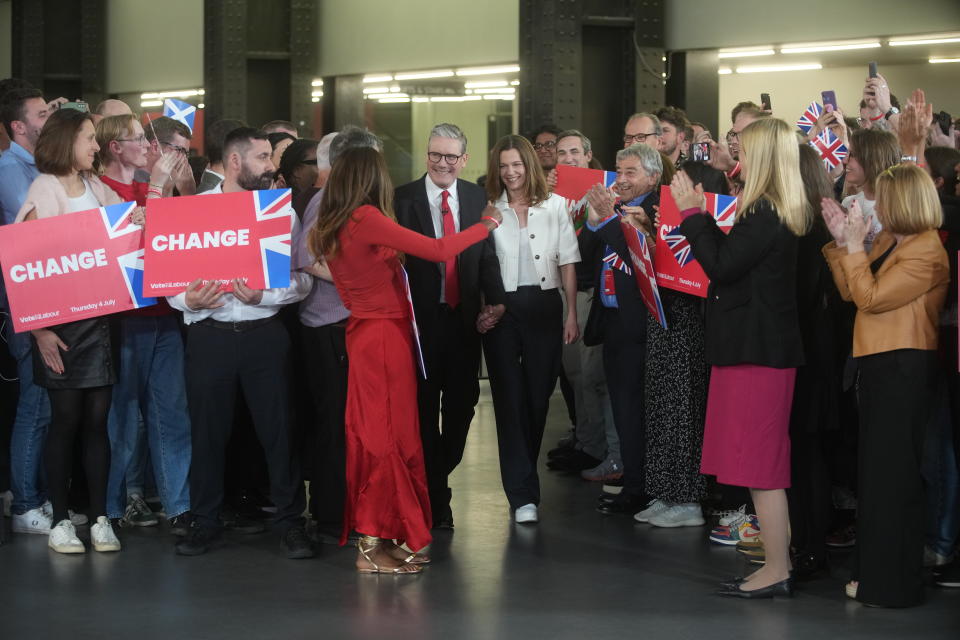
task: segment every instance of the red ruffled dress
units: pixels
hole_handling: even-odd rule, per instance
[[[351,313],[345,334],[349,363],[347,403],[345,415],[347,492],[341,545],[352,529],[366,535],[406,542],[410,549],[419,550],[430,544],[431,509],[427,490],[419,423],[411,312],[398,251],[436,262],[444,262],[488,236],[487,227],[480,222],[457,234],[439,239],[429,238],[401,226],[370,204],[358,208],[338,235],[339,251],[327,261],[342,301]]]

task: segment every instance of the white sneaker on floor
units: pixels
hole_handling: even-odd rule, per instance
[[[746,518],[746,503],[736,510],[727,510],[716,513],[715,515],[719,516],[718,526],[731,526],[736,522],[738,522]]]
[[[705,523],[699,503],[687,503],[685,504],[675,504],[650,519],[648,523],[654,526],[670,528],[674,527],[695,526],[701,526]]]
[[[91,541],[96,551],[102,552],[121,551],[121,545],[113,530],[109,519],[105,516],[99,516],[94,524],[90,528]]]
[[[83,514],[78,514],[71,510],[68,510],[68,515],[71,522],[75,526],[83,526],[89,523],[88,517]],[[49,516],[52,522],[53,512],[52,503],[48,500],[41,507],[45,513]]]
[[[531,504],[524,505],[516,509],[515,514],[515,523],[538,523],[538,509],[535,504],[529,503]]]
[[[12,514],[12,531],[16,533],[36,534],[49,535],[53,524],[51,515],[44,511],[42,507],[38,507],[28,511],[23,514]]]
[[[70,521],[65,519],[61,521],[54,527],[50,531],[48,545],[51,549],[59,553],[68,554],[77,554],[86,552],[83,544],[76,535],[76,530],[74,526]]]
[[[4,517],[11,517],[11,506],[13,498],[12,491],[8,490],[0,493],[0,503],[2,503],[2,513]]]
[[[670,504],[659,499],[655,499],[650,501],[645,509],[635,514],[634,518],[637,522],[644,523],[648,523],[652,517],[656,516],[667,510],[670,506]]]

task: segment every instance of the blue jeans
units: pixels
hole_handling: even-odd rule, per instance
[[[142,454],[138,449],[138,434],[142,417],[159,494],[168,519],[190,511],[188,478],[191,460],[191,429],[186,399],[183,343],[175,315],[160,316],[126,316],[121,319],[120,367],[118,381],[114,386],[108,428],[111,445],[111,465],[107,494],[107,513],[110,518],[122,517],[126,506],[128,482],[139,482]]]
[[[926,431],[922,469],[925,482],[927,503],[926,544],[940,555],[949,556],[956,547],[960,530],[960,474],[953,444],[953,428],[950,408],[947,400],[945,385],[941,385]]]
[[[46,500],[42,466],[44,442],[50,421],[50,406],[47,390],[33,383],[33,364],[31,352],[31,334],[27,332],[17,334],[13,332],[12,321],[6,324],[7,339],[11,355],[16,359],[20,385],[16,417],[12,428],[11,445],[11,490],[13,494],[11,509],[14,514],[21,514],[41,506]]]

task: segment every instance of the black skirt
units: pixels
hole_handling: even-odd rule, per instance
[[[61,374],[54,373],[46,366],[39,351],[36,340],[32,338],[32,352],[34,379],[36,384],[46,389],[79,389],[99,387],[114,384],[116,380],[119,342],[116,332],[116,322],[107,317],[98,317],[49,327],[70,350],[60,352],[65,371]]]

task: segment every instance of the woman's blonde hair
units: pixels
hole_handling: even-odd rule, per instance
[[[134,134],[134,124],[138,121],[136,116],[132,114],[123,114],[102,118],[96,125],[96,139],[100,149],[97,154],[97,164],[101,168],[114,159],[108,148],[111,141],[128,139]]]
[[[796,136],[791,126],[782,120],[769,117],[757,120],[747,126],[741,133],[741,155],[745,160],[745,183],[738,207],[737,218],[746,215],[757,201],[764,198],[774,206],[781,222],[796,236],[803,236],[809,229],[812,217],[805,194],[799,166],[799,153]]]
[[[884,229],[892,233],[908,235],[939,228],[942,224],[942,210],[934,182],[926,171],[913,164],[897,164],[881,172],[876,180],[876,207],[879,219]]]
[[[363,205],[372,205],[388,217],[396,220],[392,205],[393,188],[385,160],[376,148],[356,147],[345,150],[337,156],[322,194],[316,224],[309,232],[308,245],[315,256],[335,257],[339,249],[339,233],[352,217],[353,212]]]

